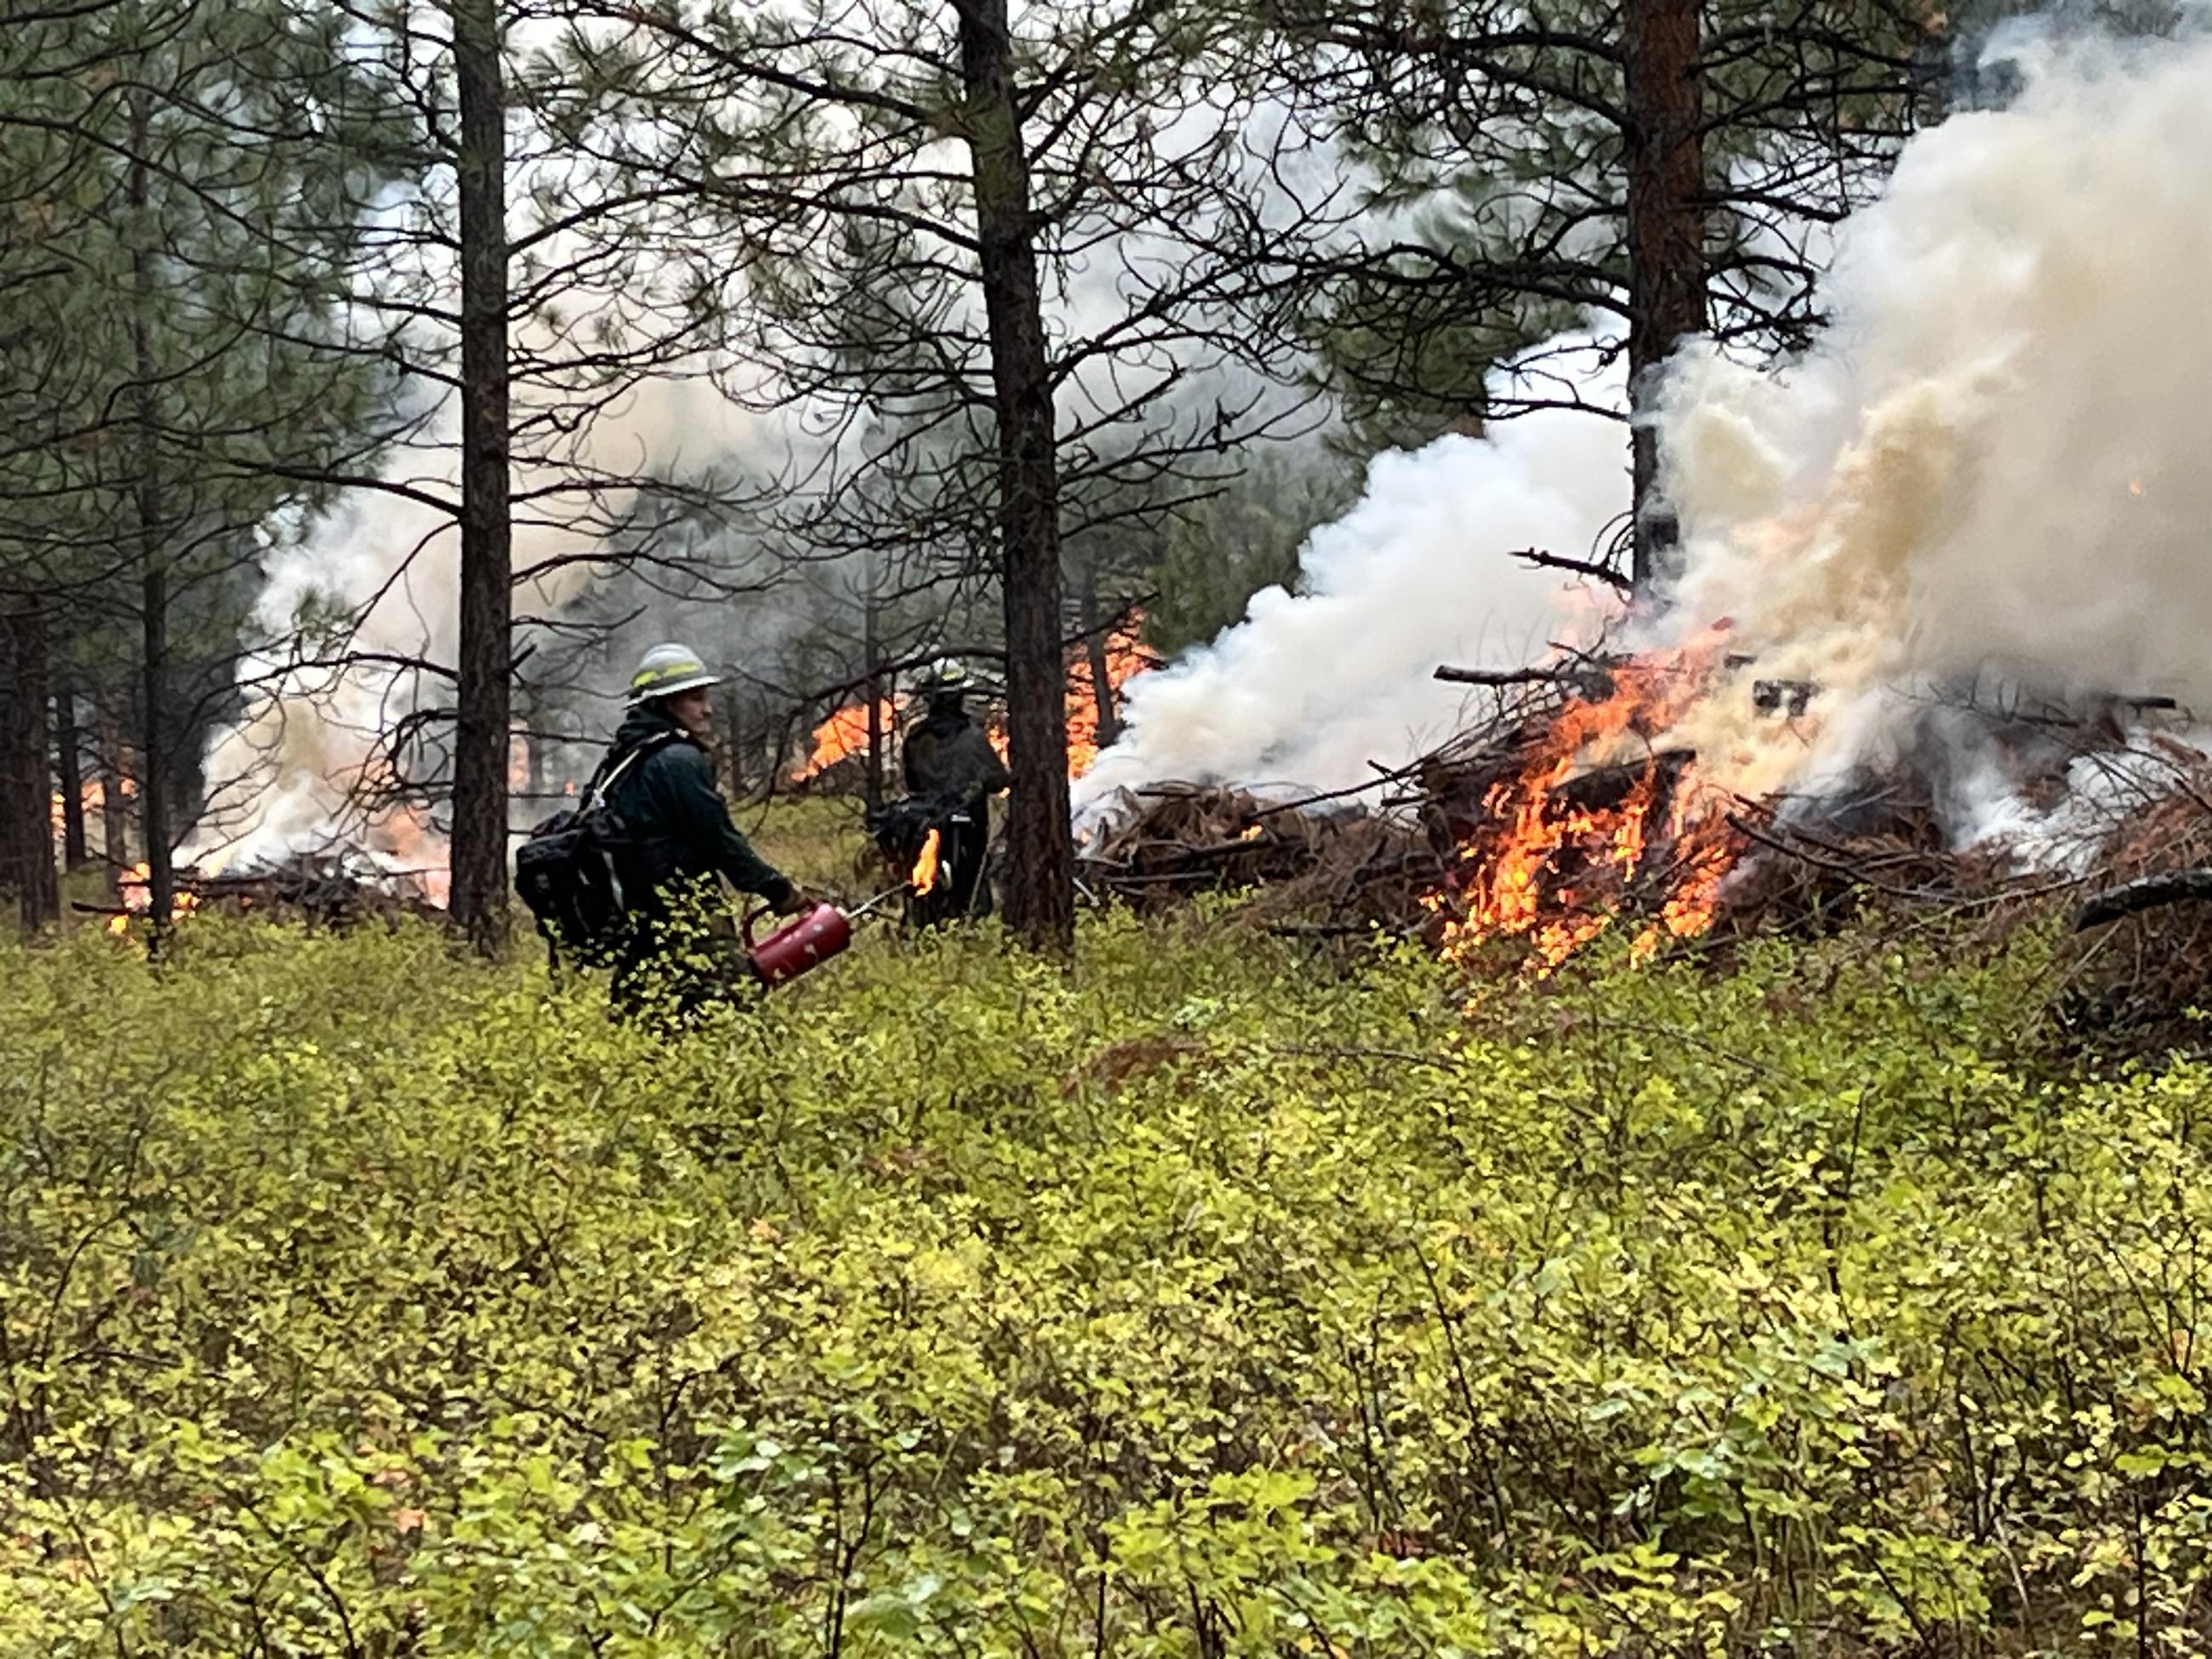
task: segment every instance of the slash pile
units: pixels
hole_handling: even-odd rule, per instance
[[[1546,975],[1609,929],[1626,930],[1632,961],[1704,940],[1826,933],[1873,908],[1912,918],[1962,911],[2009,926],[2130,881],[2128,916],[2094,934],[2095,1006],[2112,1018],[2176,1007],[2185,987],[2212,1000],[2212,775],[2182,712],[2159,697],[1978,696],[1972,688],[1931,694],[1892,753],[1810,795],[1750,799],[1717,787],[1674,733],[1684,709],[1732,675],[1741,690],[1749,660],[1724,655],[1719,637],[1653,658],[1584,658],[1559,668],[1494,675],[1448,669],[1438,677],[1490,687],[1492,707],[1449,744],[1378,781],[1386,791],[1372,809],[1334,799],[1285,804],[1231,787],[1165,784],[1124,799],[1121,815],[1088,846],[1080,871],[1085,888],[1150,909],[1211,890],[1250,890],[1252,915],[1305,931],[1417,933],[1452,956]],[[1821,715],[1820,687],[1793,682],[1747,682],[1759,717],[1809,733]],[[1978,789],[2016,813],[1962,836],[1960,802]],[[2142,888],[2143,876],[2203,865],[2197,886]]]
[[[436,917],[443,915],[412,872],[394,872],[365,854],[343,849],[316,853],[301,852],[210,874],[180,871],[176,884],[179,912],[215,909],[341,929],[373,921],[390,923],[405,916]]]
[[[1261,890],[1257,917],[1354,933],[1378,925],[1399,930],[1419,922],[1420,897],[1441,876],[1442,864],[1414,830],[1397,816],[1324,803],[1304,805],[1271,803],[1234,787],[1168,783],[1132,796],[1116,823],[1086,843],[1079,861],[1078,880],[1093,896],[1110,895],[1146,913],[1208,891]]]

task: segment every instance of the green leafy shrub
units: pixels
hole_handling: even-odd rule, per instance
[[[2211,1498],[2201,1336],[2208,1215],[2206,1073],[2186,1062],[2098,1081],[2048,1078],[2014,1054],[2047,947],[2032,937],[1972,959],[1940,940],[1747,949],[1726,975],[1601,963],[1480,992],[1413,951],[1379,953],[1347,976],[1228,928],[1101,918],[1070,973],[1006,951],[990,932],[910,943],[874,934],[832,967],[675,1041],[607,1021],[599,989],[459,961],[427,929],[333,938],[193,918],[163,969],[100,935],[0,958],[13,994],[0,1009],[0,1653],[307,1654],[2056,1654],[2201,1651]]]

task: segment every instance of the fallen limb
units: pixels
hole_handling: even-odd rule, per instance
[[[2138,878],[2096,896],[2086,903],[2076,915],[2073,931],[2082,932],[2150,909],[2180,902],[2212,898],[2212,868],[2161,872]]]
[[[1513,551],[1510,556],[1534,567],[1558,570],[1607,583],[1623,593],[1633,593],[1633,584],[1631,579],[1609,565],[1600,562],[1554,554],[1546,550],[1531,547]]]
[[[1419,761],[1394,769],[1385,769],[1371,760],[1368,763],[1378,775],[1356,785],[1279,802],[1259,809],[1249,814],[1255,823],[1279,814],[1301,811],[1310,807],[1352,799],[1389,784],[1403,781],[1413,776],[1426,762]]]
[[[1550,684],[1584,687],[1604,678],[1602,669],[1577,665],[1523,667],[1507,671],[1445,665],[1436,667],[1432,678],[1442,682],[1496,688]]]

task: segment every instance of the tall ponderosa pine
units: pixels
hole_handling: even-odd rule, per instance
[[[973,171],[978,265],[988,331],[999,462],[998,504],[1008,687],[1010,763],[1019,793],[1010,825],[1009,921],[1033,945],[1066,950],[1073,939],[1073,871],[1066,769],[1055,416],[1034,243],[1028,159],[1006,0],[957,0],[964,106],[960,118]]]
[[[506,105],[498,0],[453,0],[453,55],[459,117],[459,146],[454,161],[458,191],[461,421],[458,696],[458,730],[453,749],[451,904],[454,919],[482,951],[496,950],[503,931],[507,881],[507,796],[509,772],[513,580],[510,454],[508,248],[506,220]]]
[[[1626,356],[1638,403],[1650,393],[1649,371],[1692,331],[1759,351],[1801,344],[1820,320],[1814,296],[1825,228],[1872,195],[1904,137],[1932,112],[1948,46],[1942,13],[1915,0],[1569,0],[1536,10],[1503,0],[1455,0],[1410,14],[1312,0],[1259,0],[1249,15],[1270,56],[1267,74],[1295,112],[1289,133],[1333,143],[1367,170],[1369,188],[1334,240],[1306,248],[1255,249],[1299,267],[1310,299],[1296,319],[1351,410],[1400,442],[1575,395],[1535,349],[1559,331],[1590,324]],[[1633,442],[1636,575],[1663,581],[1672,532],[1656,494],[1664,468],[1648,430]],[[1533,371],[1503,398],[1492,398],[1487,379],[1498,366]]]

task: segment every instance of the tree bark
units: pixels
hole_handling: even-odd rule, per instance
[[[167,575],[155,531],[149,537],[154,544],[142,583],[143,686],[144,714],[141,744],[140,813],[149,898],[149,955],[160,954],[173,919],[174,876],[168,807],[167,683]],[[159,485],[150,481],[142,486],[142,493],[152,498],[158,514]],[[157,525],[158,516],[143,521]]]
[[[167,580],[155,359],[151,339],[156,279],[149,240],[150,126],[143,93],[136,93],[131,100],[132,155],[128,188],[134,217],[133,287],[134,411],[137,445],[135,502],[140,541],[142,665],[139,796],[143,862],[147,866],[149,953],[157,957],[164,948],[173,915],[174,879],[169,822]]]
[[[66,678],[59,678],[54,694],[54,743],[57,779],[63,803],[64,867],[73,872],[88,862],[88,836],[84,799],[83,735],[78,722],[76,696]]]
[[[25,600],[0,606],[0,885],[14,894],[22,933],[30,935],[59,917],[59,893],[54,861],[44,622],[33,601]]]
[[[121,878],[131,869],[128,796],[125,786],[130,773],[120,724],[104,706],[99,709],[103,845],[109,892],[119,895]]]
[[[999,521],[1008,684],[1010,766],[1013,780],[1008,833],[1007,920],[1018,936],[1037,951],[1066,954],[1073,944],[1073,852],[1066,771],[1054,410],[1042,315],[1028,171],[1016,95],[1007,0],[956,0],[984,299],[990,341],[999,456]]]
[[[1623,40],[1626,106],[1626,212],[1629,276],[1629,355],[1633,428],[1634,580],[1640,593],[1663,587],[1679,570],[1679,532],[1671,511],[1660,495],[1658,436],[1650,422],[1656,369],[1683,338],[1706,327],[1706,261],[1705,237],[1700,0],[1626,0]]]
[[[870,586],[864,600],[864,657],[865,693],[867,702],[867,752],[864,788],[864,805],[872,812],[882,806],[885,791],[887,736],[883,715],[884,690],[880,672],[878,603],[872,572]]]
[[[1095,746],[1102,751],[1115,742],[1120,733],[1117,695],[1111,678],[1109,641],[1100,612],[1095,567],[1085,566],[1080,603],[1080,624],[1085,641],[1086,655],[1095,710]]]
[[[507,880],[507,800],[510,732],[512,558],[509,461],[508,251],[504,205],[506,150],[499,0],[451,0],[460,130],[457,168],[460,234],[461,483],[458,728],[454,747],[450,901],[454,920],[480,954],[495,954],[505,936]]]

